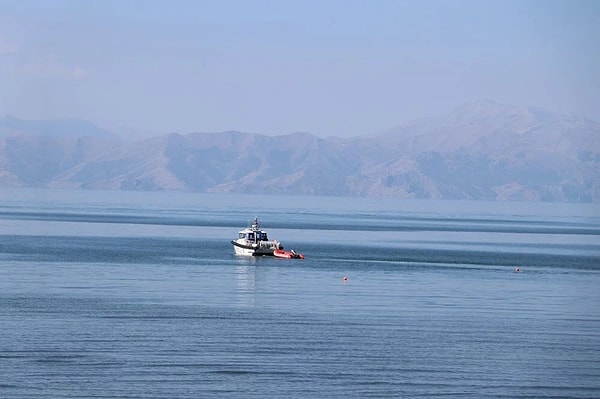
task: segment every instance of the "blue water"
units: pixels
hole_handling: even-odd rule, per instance
[[[248,397],[474,397],[478,398],[559,397],[600,397],[600,210],[597,205],[377,200],[338,198],[284,197],[180,193],[150,193],[6,189],[0,190],[0,398],[70,398],[109,397],[146,398]],[[271,237],[307,256],[304,260],[235,257],[230,240],[257,215]]]

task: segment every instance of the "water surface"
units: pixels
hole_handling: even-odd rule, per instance
[[[0,199],[0,398],[67,397],[162,397],[166,398],[229,397],[600,397],[600,216],[596,205],[383,200],[176,193],[152,193],[3,189]],[[230,240],[257,215],[271,237],[306,255],[304,260],[235,257]]]

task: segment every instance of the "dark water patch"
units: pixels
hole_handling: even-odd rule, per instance
[[[439,246],[458,247],[466,247],[479,248],[493,252],[532,252],[538,253],[542,252],[552,253],[556,253],[561,251],[565,253],[587,253],[600,255],[600,238],[597,244],[569,243],[537,243],[519,242],[516,237],[514,242],[509,243],[503,242],[469,241],[465,240],[459,242],[447,240],[423,241],[415,240],[410,243],[422,247],[426,246],[433,247]]]
[[[309,244],[302,249],[312,257],[320,257],[324,263],[329,262],[330,266],[341,263],[352,269],[363,268],[393,270],[404,268],[445,268],[449,266],[470,268],[475,266],[518,267],[524,270],[531,268],[539,269],[548,268],[565,269],[570,270],[575,269],[593,272],[600,271],[600,255],[558,254],[531,253],[485,250],[476,250],[425,248],[358,247],[333,244],[326,247],[319,245]]]
[[[220,370],[219,369],[215,370],[211,370],[206,372],[210,374],[215,374],[235,376],[245,375],[274,376],[287,376],[296,374],[293,372],[280,371],[250,370],[226,369]]]
[[[97,223],[118,224],[163,225],[186,226],[205,226],[206,222],[202,219],[196,219],[188,217],[184,218],[156,215],[115,214],[107,213],[85,213],[57,212],[19,211],[15,212],[7,211],[0,211],[0,219],[46,221],[69,222]],[[214,220],[209,225],[218,226]]]
[[[600,235],[600,228],[596,222],[588,221],[546,220],[529,220],[521,218],[510,219],[494,218],[471,218],[431,217],[403,215],[354,214],[350,216],[330,213],[309,213],[291,216],[287,213],[279,213],[266,211],[267,222],[262,226],[271,229],[321,230],[401,232],[479,232],[545,234]],[[17,211],[0,207],[0,219],[90,223],[148,225],[194,227],[226,227],[235,230],[248,226],[247,217],[236,216],[229,213],[215,217],[212,213],[196,215],[189,213],[179,215],[175,213],[165,214],[158,210],[151,213],[141,213],[131,208],[125,213],[116,213],[104,212],[100,213],[53,211]]]
[[[36,362],[43,363],[80,363],[81,359],[85,358],[85,356],[73,354],[64,354],[58,355],[54,354],[51,355],[35,359]]]
[[[16,359],[25,358],[28,356],[21,352],[5,353],[0,352],[0,359]]]
[[[369,243],[370,246],[308,243],[301,246],[308,259],[293,262],[276,259],[277,263],[273,263],[273,259],[252,259],[255,265],[267,264],[283,267],[301,267],[313,264],[333,266],[346,261],[352,269],[362,267],[391,269],[401,267],[446,267],[450,265],[469,267],[478,266],[511,266],[523,268],[556,268],[595,271],[600,270],[600,255],[580,254],[576,250],[569,254],[544,253],[542,245],[518,246],[511,251],[506,245],[500,251],[493,245],[479,244],[477,250],[435,248],[433,243],[431,248],[410,248],[380,246],[376,243]],[[80,236],[74,237],[44,236],[9,236],[0,236],[0,254],[6,260],[96,264],[109,263],[113,264],[162,265],[202,265],[209,261],[227,263],[235,259],[229,242],[202,239],[129,237],[125,238],[93,237]],[[84,289],[90,286],[68,286],[72,289]],[[548,252],[559,249],[548,244]]]
[[[72,262],[126,264],[153,264],[178,263],[177,257],[183,262],[188,262],[190,258],[198,259],[201,253],[207,253],[206,248],[214,248],[217,254],[232,253],[229,242],[173,238],[123,238],[76,236],[31,236],[5,235],[0,237],[0,252],[6,259],[54,262]]]
[[[15,384],[10,384],[0,383],[0,389],[6,389],[17,388],[20,386]]]

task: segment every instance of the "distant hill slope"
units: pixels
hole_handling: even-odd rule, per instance
[[[480,101],[472,104],[465,104],[444,117],[415,121],[381,133],[363,137],[346,144],[372,163],[365,177],[356,180],[358,192],[368,191],[369,195],[394,196],[421,198],[460,198],[569,201],[600,201],[600,123],[582,118],[573,118],[551,113],[535,108],[518,107],[486,101]]]
[[[567,117],[534,108],[518,107],[486,101],[463,105],[444,117],[414,121],[383,132],[346,140],[338,138],[323,139],[304,133],[273,137],[239,132],[174,134],[127,144],[120,142],[112,134],[81,135],[61,134],[53,128],[47,131],[39,127],[11,134],[0,122],[0,186],[68,187],[149,190],[191,190],[219,192],[425,198],[600,202],[600,123],[587,119]]]

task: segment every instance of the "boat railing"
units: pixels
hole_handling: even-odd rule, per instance
[[[268,248],[266,249],[275,248],[279,248],[280,244],[280,242],[276,240],[271,240],[269,241],[259,241],[258,244],[260,248]]]

